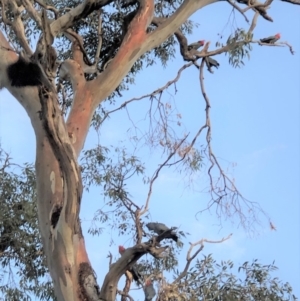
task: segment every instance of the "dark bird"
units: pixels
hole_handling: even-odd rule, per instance
[[[204,40],[199,40],[201,41],[198,41],[194,43],[188,45],[188,50],[193,50],[191,49],[196,50],[200,48],[200,47],[204,46],[205,42]]]
[[[205,60],[208,70],[209,70],[210,72],[212,67],[216,67],[218,70],[218,68],[220,65],[218,62],[210,57],[206,57]]]
[[[146,225],[149,230],[154,232],[159,235],[163,234],[164,232],[169,231],[170,233],[165,237],[168,238],[169,238],[175,241],[176,243],[178,240],[178,236],[171,230],[173,229],[168,228],[165,224],[161,223],[148,223]]]
[[[12,86],[18,87],[35,86],[39,86],[43,85],[49,89],[52,89],[48,79],[39,65],[29,59],[26,59],[20,54],[18,60],[14,63],[8,66],[7,70],[7,74]]]
[[[147,280],[146,280],[144,288],[145,300],[146,301],[151,301],[156,294],[156,292],[154,288],[151,280],[149,279]]]
[[[137,267],[135,264],[130,268],[128,270],[132,275],[133,279],[137,284],[138,285],[142,284],[143,280],[142,282],[142,276],[138,271]],[[127,250],[124,247],[120,245],[119,248],[119,252],[121,255]]]
[[[260,42],[268,44],[273,44],[280,39],[281,35],[280,37],[280,33],[277,33],[276,35],[261,39],[260,38]]]

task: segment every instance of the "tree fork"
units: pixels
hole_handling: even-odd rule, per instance
[[[138,244],[131,248],[126,249],[126,250],[122,255],[119,260],[111,265],[109,271],[106,276],[103,283],[101,290],[100,297],[101,300],[110,301],[115,301],[116,297],[117,289],[117,285],[120,278],[126,271],[130,267],[136,263],[139,258],[140,258],[149,251],[149,245],[145,244]]]

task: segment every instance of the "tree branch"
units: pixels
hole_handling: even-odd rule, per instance
[[[51,24],[51,29],[54,36],[56,36],[71,27],[79,20],[83,19],[87,16],[94,11],[99,9],[104,6],[114,1],[115,0],[85,0],[85,1],[69,11],[63,15],[53,22]]]
[[[146,34],[146,29],[153,17],[153,1],[146,0],[145,6],[141,6],[135,17],[133,19],[129,26],[127,33],[116,56],[105,70],[96,80],[88,83],[98,96],[94,103],[94,107],[99,106],[97,105],[112,93],[116,88],[135,62],[141,55],[159,45],[178,29],[195,11],[207,5],[217,2],[217,0],[184,0],[182,4],[174,14],[170,17],[164,23],[151,33]],[[114,71],[118,68],[118,74]]]
[[[124,108],[129,104],[132,102],[141,100],[145,98],[152,97],[153,97],[160,94],[165,90],[171,86],[171,85],[176,83],[179,79],[181,75],[182,72],[187,68],[193,65],[193,64],[191,61],[190,63],[183,65],[178,71],[176,76],[173,80],[169,81],[163,86],[152,92],[148,94],[133,98],[123,103],[117,108],[110,111],[106,112],[102,120],[101,121],[100,125],[104,124],[103,123],[111,114]]]
[[[121,295],[122,296],[121,299],[123,301],[127,300],[126,299],[126,297],[129,298],[130,301],[134,301],[134,299],[127,293],[129,292],[118,290],[117,289],[117,293]],[[124,300],[123,298],[124,296]]]
[[[55,18],[56,20],[59,14],[59,11],[53,6],[47,5],[47,4],[42,1],[44,0],[34,0],[34,2],[38,3],[40,6],[46,10],[49,10],[53,12],[55,16]]]
[[[24,9],[24,8],[21,4],[19,7],[15,1],[2,0],[2,6],[6,9],[2,13],[2,15],[4,15],[7,8],[9,8],[10,11],[14,18],[13,21],[8,21],[6,18],[2,21],[7,20],[9,25],[11,26],[15,34],[18,39],[18,41],[24,50],[27,55],[32,55],[33,53],[25,36],[25,30],[24,25],[21,18],[21,14]]]
[[[26,10],[30,16],[36,23],[38,27],[42,30],[43,28],[41,18],[38,13],[36,9],[33,7],[32,3],[28,0],[23,0],[22,3],[25,7]]]
[[[141,216],[147,212],[148,210],[150,199],[151,198],[153,185],[159,174],[162,168],[166,166],[169,161],[177,152],[180,147],[186,139],[188,136],[187,134],[177,145],[174,149],[169,155],[165,161],[159,166],[152,177],[150,181],[148,193],[145,205],[145,208],[140,212],[140,216]]]
[[[281,0],[281,1],[293,4],[298,5],[300,5],[300,0]]]
[[[251,24],[249,28],[248,33],[252,33],[255,28],[257,24],[258,16],[259,18],[259,14],[257,11],[253,17]]]
[[[195,243],[190,243],[190,247],[187,253],[186,260],[187,261],[186,265],[184,269],[179,275],[173,282],[173,283],[177,283],[183,278],[186,276],[189,269],[190,264],[203,249],[204,247],[204,243],[221,243],[231,238],[232,234],[231,234],[226,237],[221,239],[222,240],[214,241],[206,239],[202,239],[199,241]],[[191,253],[194,247],[198,246],[196,245],[200,245],[200,246],[192,256]]]
[[[249,20],[242,9],[237,5],[236,6],[235,2],[230,1],[232,0],[227,0],[227,1],[230,5],[244,16],[246,22],[249,23]]]
[[[233,214],[238,214],[241,223],[244,228],[249,229],[250,225],[245,223],[250,221],[250,217],[245,216],[243,209],[242,211],[240,199],[241,199],[247,208],[247,212],[252,212],[251,218],[255,220],[257,215],[255,213],[257,209],[264,214],[266,214],[257,203],[251,202],[244,198],[235,185],[234,181],[230,179],[228,175],[223,170],[212,149],[211,142],[210,102],[204,87],[204,78],[203,74],[204,62],[204,58],[201,63],[199,76],[201,91],[206,104],[206,121],[201,130],[207,128],[206,140],[207,146],[207,155],[210,162],[211,163],[208,169],[208,173],[210,181],[210,187],[209,191],[211,195],[211,199],[207,206],[207,208],[201,211],[208,210],[215,204],[217,205],[216,211],[219,218],[224,214],[227,217],[235,215]],[[215,164],[219,173],[217,180],[214,180],[212,174]],[[230,196],[230,203],[224,202],[223,199],[228,197],[228,193]],[[221,186],[219,183],[221,180]]]
[[[120,278],[126,271],[135,264],[138,259],[147,253],[148,247],[144,244],[139,244],[131,248],[127,248],[120,258],[113,264],[110,267],[109,271],[105,277],[103,284],[101,288],[100,299],[108,301],[115,301],[115,297],[117,292],[117,285]]]
[[[197,50],[193,50],[195,49],[188,50],[188,44],[187,39],[184,35],[180,29],[179,29],[174,32],[174,34],[179,42],[180,48],[180,52],[185,61],[193,61],[194,59],[193,53]],[[163,23],[167,21],[167,18],[158,17],[154,17],[151,23],[158,27],[159,26],[163,24]]]

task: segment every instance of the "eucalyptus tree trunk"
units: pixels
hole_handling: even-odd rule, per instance
[[[79,219],[79,215],[82,196],[82,183],[78,158],[85,141],[93,114],[98,105],[110,95],[118,86],[134,64],[141,55],[159,45],[178,29],[193,12],[217,0],[185,0],[178,10],[169,18],[163,21],[155,31],[147,34],[147,28],[153,19],[154,9],[154,0],[140,0],[139,9],[131,22],[118,52],[114,58],[107,67],[96,79],[86,82],[84,75],[84,64],[83,55],[79,47],[74,42],[73,59],[64,61],[60,67],[60,77],[69,79],[72,85],[74,96],[72,106],[66,121],[63,116],[54,87],[52,91],[42,86],[34,86],[16,87],[12,85],[7,73],[7,67],[18,61],[18,56],[8,42],[4,35],[0,31],[0,88],[6,87],[24,108],[29,116],[36,136],[36,151],[37,203],[40,230],[50,273],[53,280],[56,297],[60,301],[100,300],[114,301],[116,297],[118,279],[125,272],[129,261],[133,263],[146,252],[143,246],[130,250],[115,263],[108,273],[100,292],[87,253]],[[91,10],[90,1],[85,1],[70,12],[53,21],[50,26],[50,30],[53,37],[63,32],[72,25],[76,15],[80,16],[84,12],[86,7]]]

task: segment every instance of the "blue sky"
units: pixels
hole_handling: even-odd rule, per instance
[[[296,54],[292,56],[287,48],[254,46],[250,59],[242,69],[235,69],[228,65],[228,57],[221,55],[216,58],[222,66],[213,74],[205,73],[205,87],[211,102],[212,144],[215,153],[223,165],[234,176],[236,185],[247,199],[258,202],[268,214],[278,231],[271,231],[267,221],[263,220],[259,235],[250,238],[237,224],[230,221],[224,222],[221,229],[213,211],[204,213],[196,218],[194,214],[204,207],[209,198],[203,191],[207,184],[205,173],[194,175],[192,184],[188,188],[187,179],[169,170],[163,170],[160,178],[155,184],[150,209],[152,221],[164,222],[170,226],[180,226],[181,230],[192,233],[185,243],[186,250],[189,241],[194,242],[203,238],[216,240],[233,232],[232,238],[227,242],[217,245],[207,245],[204,249],[203,254],[212,253],[216,259],[233,260],[237,265],[256,258],[267,265],[274,260],[279,269],[275,274],[283,281],[288,281],[292,286],[296,295],[300,298],[300,195],[299,191],[300,173],[300,123],[300,28],[299,7],[275,1],[269,11],[275,23],[268,22],[260,18],[253,38],[258,39],[280,32],[282,41],[288,41],[294,48]],[[23,109],[7,92],[2,90],[0,94],[0,135],[2,145],[17,162],[35,162],[35,138],[29,119]],[[181,113],[186,129],[192,136],[203,122],[205,105],[200,92],[198,74],[194,67],[184,71],[177,87],[178,91],[175,95],[172,87],[163,97],[164,102],[176,102],[176,108]],[[212,50],[221,33],[225,42],[233,27],[228,4],[224,2],[205,7],[191,18],[200,25],[188,39],[192,42],[203,39],[211,42]],[[175,77],[177,70],[185,63],[179,55],[164,69],[159,64],[142,72],[136,79],[136,84],[120,99],[119,104],[128,99],[151,92]],[[102,266],[108,267],[108,250],[117,256],[117,246],[109,246],[111,236],[107,229],[101,237],[85,236],[89,254],[100,283],[104,276]],[[100,142],[106,145],[116,143],[119,139],[126,141],[131,125],[128,121],[126,111],[119,112],[108,121],[100,134]],[[97,188],[84,195],[81,215],[84,229],[89,227],[94,211],[103,206],[103,199]],[[138,154],[149,166],[149,176],[159,163],[160,153],[143,150]],[[146,198],[147,189],[138,182],[132,182],[132,194],[141,206]],[[131,117],[138,122],[146,111],[148,100],[145,100],[130,110]],[[93,147],[98,138],[93,129],[86,140],[86,148]],[[123,244],[128,247],[133,243],[127,238],[113,235],[116,245]],[[235,12],[235,26],[244,27],[246,22]]]

